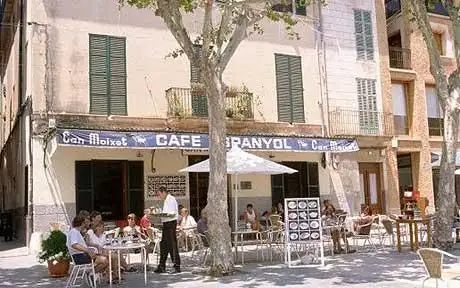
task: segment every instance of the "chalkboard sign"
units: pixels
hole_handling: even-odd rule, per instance
[[[322,242],[322,227],[320,211],[320,202],[319,198],[289,198],[285,200],[285,215],[286,239],[288,254],[288,259],[287,259],[289,267],[293,267],[291,256],[291,250],[295,248],[296,243],[310,243],[318,248],[318,251],[309,263],[310,264],[315,264],[324,265],[324,254]],[[300,265],[298,264],[294,267],[301,267],[312,266],[310,265]],[[305,262],[303,259],[301,262]]]
[[[158,196],[158,189],[162,186],[166,187],[167,191],[173,196],[178,198],[185,197],[187,193],[186,176],[184,175],[148,175],[147,178],[147,198],[154,198]]]

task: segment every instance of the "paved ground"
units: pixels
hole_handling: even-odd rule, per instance
[[[325,267],[317,268],[304,268],[288,269],[285,265],[275,263],[249,263],[240,268],[240,272],[235,275],[218,279],[211,278],[198,273],[191,266],[195,265],[188,255],[182,257],[184,264],[182,273],[157,275],[149,271],[148,278],[148,287],[225,287],[356,287],[382,287],[402,288],[421,287],[421,281],[425,274],[421,263],[415,253],[386,251],[378,253],[360,253],[327,257]],[[47,268],[37,262],[35,257],[28,255],[25,248],[17,248],[10,244],[0,243],[0,287],[64,287],[64,279],[52,279],[47,276]],[[139,273],[130,273],[125,276],[125,283],[113,287],[143,287],[143,275]],[[434,283],[429,283],[428,287],[435,287]],[[455,285],[450,287],[460,287]]]

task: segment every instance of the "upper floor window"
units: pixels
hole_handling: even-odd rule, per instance
[[[373,30],[372,23],[372,15],[370,11],[355,9],[354,12],[355,34],[356,38],[357,58],[359,60],[373,60],[374,58]]]
[[[278,121],[282,122],[297,123],[305,123],[303,88],[301,56],[297,56],[280,54],[275,54],[276,83],[277,93]]]
[[[392,83],[392,98],[393,108],[394,126],[394,130],[396,135],[405,135],[409,134],[409,128],[407,106],[408,101],[407,96],[407,85],[403,83]]]
[[[433,34],[436,44],[437,49],[440,55],[444,55],[443,42],[443,35],[440,33],[433,32]]]
[[[365,134],[376,134],[379,130],[379,115],[377,103],[376,80],[370,79],[356,78],[358,101],[359,120],[361,132]]]
[[[428,120],[429,136],[443,136],[443,115],[441,107],[438,98],[435,86],[425,86],[426,99],[427,111]]]
[[[112,36],[89,34],[89,69],[90,113],[96,114],[115,115],[127,115],[126,60],[126,39],[123,37],[114,37]]]
[[[301,15],[306,16],[306,14],[307,0],[285,0],[285,3],[275,4],[277,5],[272,6],[272,10],[279,12],[283,12],[292,13],[296,15]]]

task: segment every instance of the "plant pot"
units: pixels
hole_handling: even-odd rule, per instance
[[[59,261],[48,261],[48,268],[50,276],[54,278],[64,277],[68,276],[69,267],[70,265],[70,261],[68,260],[61,260]],[[55,264],[52,263],[54,262]]]

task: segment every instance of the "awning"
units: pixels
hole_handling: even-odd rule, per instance
[[[76,130],[78,129],[58,129],[57,134],[58,144],[61,146],[75,146],[88,147],[111,148],[154,149],[209,149],[209,134],[185,133],[161,132],[132,132],[110,131]],[[354,139],[316,138],[294,137],[258,136],[234,135],[228,135],[226,141],[227,148],[235,147],[239,147],[246,150],[273,151],[321,152],[334,152],[334,153],[359,151],[358,142]]]
[[[432,152],[431,155],[431,162],[432,166],[440,166],[442,153],[440,152]],[[458,151],[456,155],[456,166],[460,166],[460,151]]]

